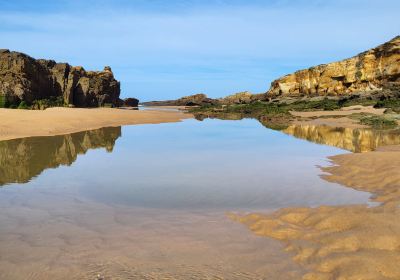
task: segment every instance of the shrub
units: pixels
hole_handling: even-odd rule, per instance
[[[4,108],[8,107],[5,105],[7,105],[6,96],[2,95],[0,95],[0,108]]]
[[[55,107],[60,107],[64,106],[64,101],[62,96],[58,97],[51,97],[48,99],[44,99],[34,100],[32,103],[31,108],[35,110],[45,110],[46,108]]]
[[[28,109],[29,108],[28,104],[24,101],[21,101],[19,105],[18,104],[18,109]]]
[[[387,129],[396,127],[398,125],[396,121],[396,120],[386,118],[383,116],[365,116],[360,119],[360,123],[362,124],[371,126],[375,128]]]
[[[375,104],[374,108],[388,108],[395,112],[400,113],[400,99],[383,99],[385,100],[380,100]]]

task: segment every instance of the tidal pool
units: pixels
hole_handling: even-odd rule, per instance
[[[0,142],[0,279],[189,279],[266,279],[273,277],[281,279],[297,279],[304,271],[290,260],[290,254],[282,250],[282,245],[270,239],[254,236],[240,225],[229,220],[224,213],[232,211],[271,211],[280,207],[332,205],[368,203],[369,194],[324,181],[319,176],[321,172],[317,165],[328,165],[327,156],[347,152],[338,148],[313,143],[295,138],[289,135],[304,135],[297,130],[275,131],[264,127],[255,120],[246,119],[239,121],[205,120],[201,122],[191,119],[179,123],[106,128],[60,136],[25,138]]]

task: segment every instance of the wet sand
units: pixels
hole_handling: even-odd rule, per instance
[[[372,201],[379,202],[379,206],[371,207],[364,205],[357,205],[330,207],[306,208],[287,208],[279,210],[271,214],[261,214],[255,213],[242,216],[231,213],[230,217],[247,225],[255,234],[280,240],[286,245],[286,249],[296,254],[295,260],[311,271],[305,274],[303,279],[400,279],[400,208],[398,207],[400,200],[400,146],[388,146],[369,153],[336,155],[330,158],[333,165],[320,168],[327,174],[321,175],[324,179],[356,189],[373,193]]]
[[[47,136],[60,135],[106,127],[111,127],[125,125],[148,124],[152,124],[172,122],[176,122],[193,117],[189,114],[176,110],[166,111],[168,110],[129,110],[106,108],[83,109],[79,108],[50,108],[43,111],[31,110],[0,109],[0,117],[1,121],[0,128],[0,141],[18,138],[36,136]]]
[[[98,274],[106,280],[115,279],[234,279],[297,279],[306,271],[291,260],[291,255],[283,250],[283,246],[278,242],[252,235],[238,223],[228,220],[223,212],[187,211],[164,210],[128,207],[102,204],[83,199],[78,199],[73,191],[62,197],[51,190],[40,192],[34,189],[13,187],[7,190],[0,198],[0,280],[49,279],[70,279],[95,280]]]

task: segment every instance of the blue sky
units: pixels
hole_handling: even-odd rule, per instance
[[[200,92],[204,92],[212,97],[218,97],[241,91],[264,92],[268,89],[271,81],[283,75],[299,69],[348,57],[380,44],[400,34],[400,1],[391,0],[371,1],[366,0],[304,1],[273,0],[269,1],[177,0],[164,1],[158,0],[96,0],[44,0],[38,1],[18,0],[10,1],[0,0],[0,47],[23,52],[37,58],[50,58],[60,62],[68,62],[73,65],[81,65],[89,70],[100,70],[106,65],[111,66],[117,79],[122,83],[122,97],[133,96],[143,100],[169,99]]]

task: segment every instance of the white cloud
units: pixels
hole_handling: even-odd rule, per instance
[[[357,1],[315,2],[311,4],[291,5],[289,1],[276,1],[275,5],[265,7],[261,5],[233,5],[204,6],[198,9],[185,9],[173,12],[157,11],[130,8],[125,10],[109,6],[90,10],[86,7],[64,11],[55,11],[43,13],[33,12],[0,12],[0,37],[2,47],[23,51],[36,57],[46,57],[81,65],[87,68],[99,68],[110,63],[127,84],[131,85],[139,79],[150,82],[140,90],[148,95],[158,95],[162,88],[169,96],[190,94],[192,82],[193,91],[197,91],[193,82],[201,78],[204,84],[210,84],[208,91],[215,95],[229,94],[218,92],[222,87],[231,92],[235,91],[239,80],[244,87],[258,91],[266,90],[269,82],[285,71],[343,58],[379,44],[399,34],[400,23],[398,19],[399,3],[392,1]],[[180,83],[190,92],[176,93],[165,88],[162,83],[168,84],[172,88],[171,83]],[[226,86],[228,80],[235,80],[234,87]]]

